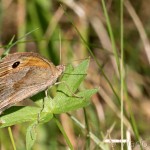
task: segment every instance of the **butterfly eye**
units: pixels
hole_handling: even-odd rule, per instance
[[[20,63],[20,61],[15,62],[12,66],[12,68],[16,68]]]

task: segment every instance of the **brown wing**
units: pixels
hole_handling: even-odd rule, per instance
[[[0,113],[7,108],[22,100],[31,96],[41,91],[46,89],[47,87],[52,85],[57,79],[64,69],[62,66],[56,68],[52,63],[35,53],[17,53],[9,55],[0,62]],[[19,62],[19,66],[13,68],[13,65],[15,62]]]

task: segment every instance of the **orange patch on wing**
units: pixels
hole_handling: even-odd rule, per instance
[[[36,57],[31,57],[33,56],[29,57],[28,57],[23,60],[23,65],[21,66],[36,66],[44,68],[49,68],[50,63],[49,65],[49,63],[45,61],[40,58]]]

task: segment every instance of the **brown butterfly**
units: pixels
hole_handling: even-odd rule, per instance
[[[39,92],[44,90],[53,85],[61,74],[62,74],[65,69],[65,65],[61,65],[55,66],[53,63],[42,57],[39,54],[30,52],[21,52],[23,53],[18,53],[10,54],[3,58],[0,63],[0,114],[6,109],[15,104],[25,99],[34,95]]]

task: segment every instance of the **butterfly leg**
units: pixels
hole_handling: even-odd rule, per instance
[[[71,90],[68,85],[65,81],[60,81],[62,82],[57,82],[53,85],[57,85],[62,83],[65,84],[65,85],[69,91],[74,97],[79,98],[84,98],[82,97],[77,95],[73,92]]]

